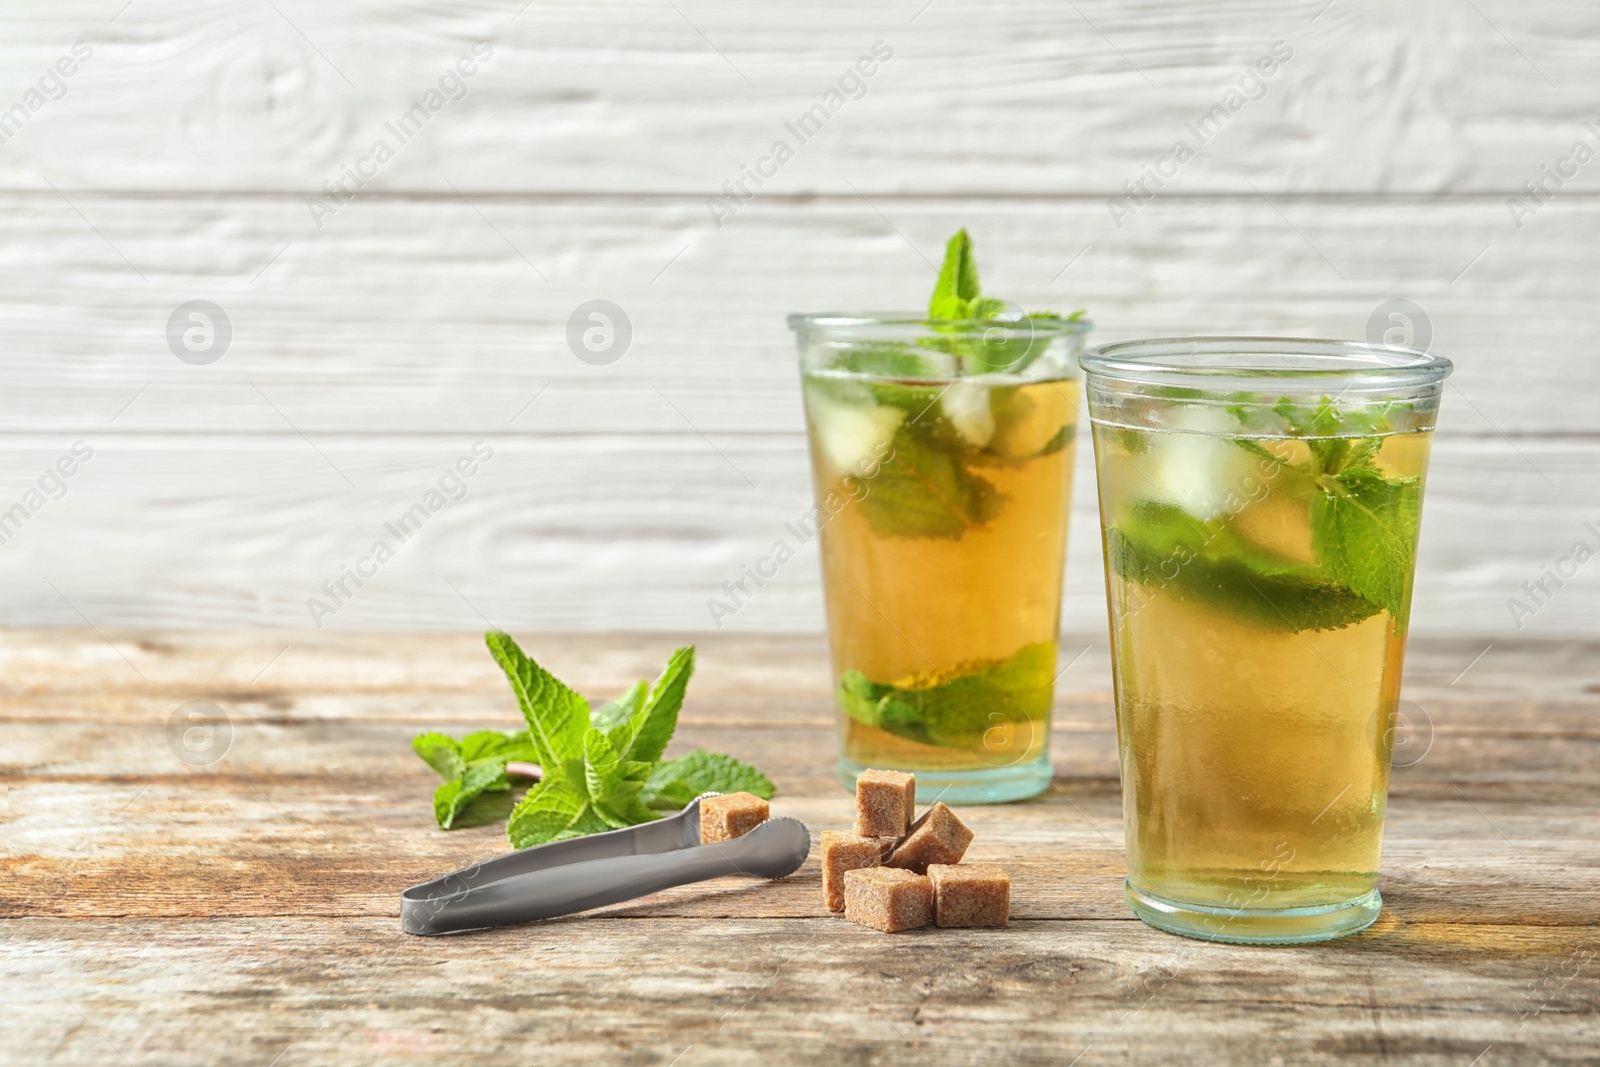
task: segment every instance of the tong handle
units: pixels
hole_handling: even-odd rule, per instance
[[[698,800],[677,817],[626,830],[520,851],[406,890],[402,895],[402,927],[408,934],[437,935],[560,916],[625,901],[676,886],[734,873],[780,879],[796,870],[809,852],[810,838],[805,826],[792,818],[771,818],[748,833],[731,841],[645,852],[638,849],[678,839],[678,829],[660,826],[678,819],[698,833]],[[658,829],[646,842],[638,840],[646,826]],[[586,849],[562,848],[586,840],[593,843]]]

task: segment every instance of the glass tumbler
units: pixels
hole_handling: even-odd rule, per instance
[[[1168,932],[1217,941],[1281,943],[1327,940],[1364,930],[1381,910],[1377,879],[1425,474],[1440,393],[1452,364],[1424,351],[1347,342],[1249,337],[1142,340],[1099,346],[1083,355],[1101,509],[1128,867],[1126,895],[1138,917]]]
[[[815,492],[815,506],[789,528],[796,538],[820,538],[841,754],[837,771],[848,786],[867,767],[915,772],[921,797],[955,803],[999,802],[1039,794],[1051,781],[1048,748],[1079,395],[1078,362],[1088,321],[1021,317],[1003,321],[930,321],[914,315],[826,314],[791,316],[798,344]]]

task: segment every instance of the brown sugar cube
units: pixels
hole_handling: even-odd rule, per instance
[[[769,817],[768,802],[747,792],[736,792],[731,794],[703,797],[699,803],[700,843],[707,844],[731,840],[750,831]]]
[[[941,927],[1001,927],[1007,925],[1009,914],[1009,878],[1000,866],[988,864],[955,865],[931,864],[927,872],[933,890],[935,923]]]
[[[856,834],[865,837],[901,837],[906,833],[914,815],[915,799],[915,778],[913,774],[893,771],[868,769],[862,772],[856,779],[857,815],[854,829]]]
[[[931,922],[933,915],[933,899],[931,883],[927,877],[903,870],[874,867],[847,871],[844,876],[844,916],[847,920],[890,933],[926,926]]]
[[[832,911],[841,911],[845,909],[844,876],[848,871],[879,866],[896,839],[865,837],[846,831],[823,831],[821,835],[821,862],[823,889],[826,907]]]
[[[897,846],[885,862],[888,867],[907,869],[924,875],[931,864],[958,864],[974,835],[947,806],[936,801],[913,825],[911,830]]]

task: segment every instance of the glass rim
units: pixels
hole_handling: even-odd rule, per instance
[[[822,330],[879,327],[934,329],[941,333],[980,334],[996,329],[1042,334],[1068,335],[1088,333],[1094,324],[1088,318],[1080,317],[1075,319],[1023,317],[1011,320],[993,319],[935,319],[914,311],[892,312],[830,312],[789,314],[786,321],[791,330],[818,329]]]
[[[1088,378],[1133,385],[1225,388],[1267,382],[1291,389],[1316,389],[1336,385],[1340,391],[1398,391],[1438,388],[1454,367],[1443,355],[1412,347],[1333,339],[1238,335],[1148,338],[1106,343],[1087,348],[1078,359]],[[1273,365],[1274,358],[1284,360],[1283,365]]]

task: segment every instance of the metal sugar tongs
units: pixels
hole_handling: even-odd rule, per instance
[[[726,875],[747,875],[778,879],[795,872],[810,852],[810,832],[793,817],[772,817],[742,836],[716,844],[700,844],[699,802],[718,793],[704,793],[675,815],[632,827],[519,850],[412,887],[401,892],[401,924],[406,934],[441,935],[560,916],[634,899],[664,889]]]

